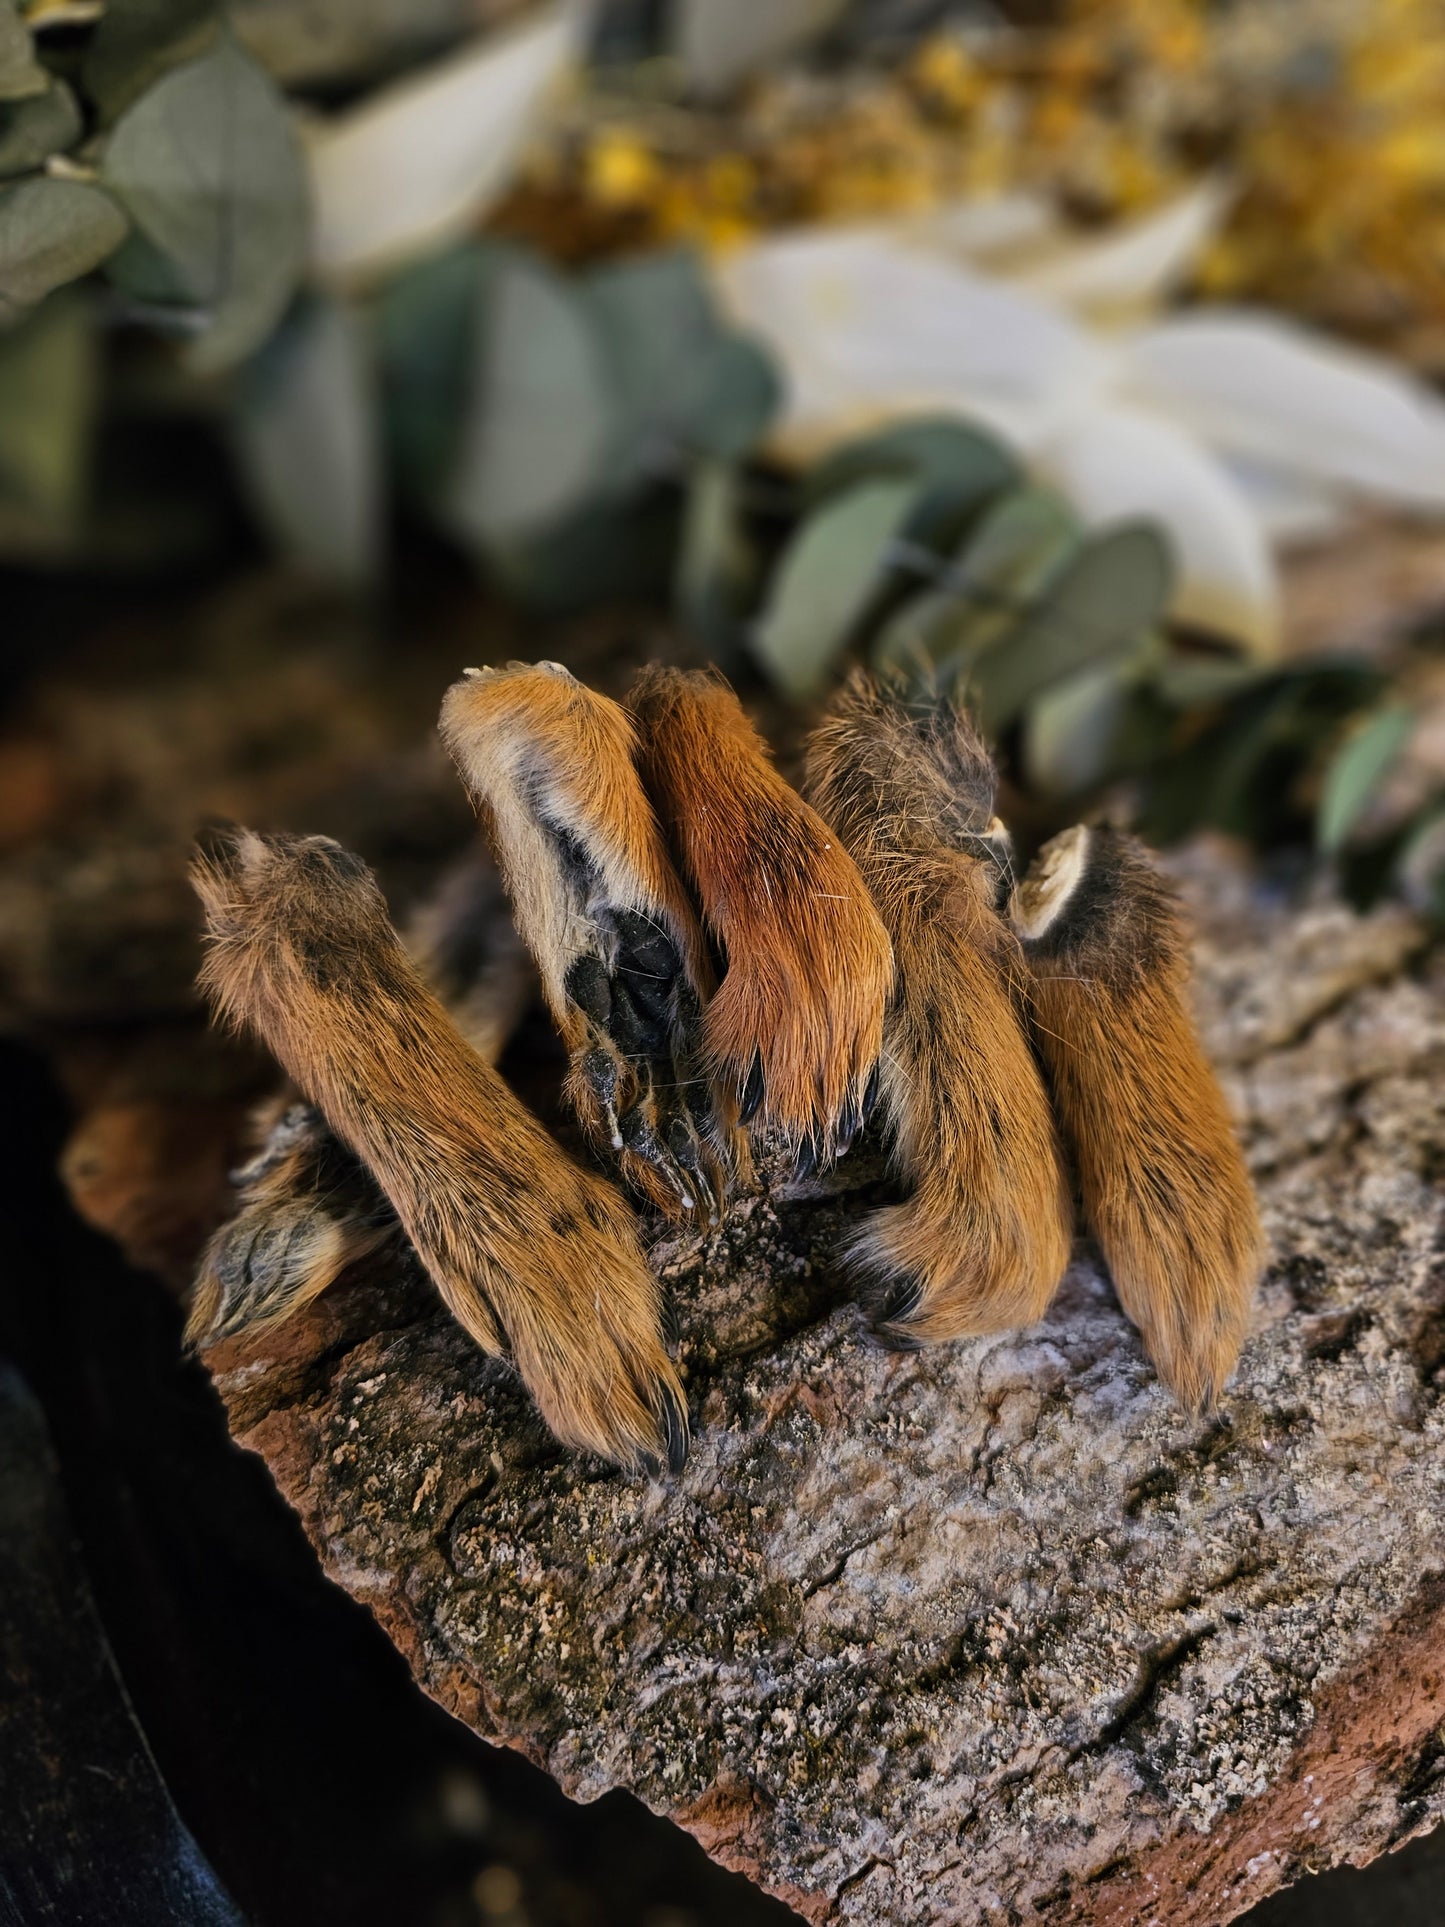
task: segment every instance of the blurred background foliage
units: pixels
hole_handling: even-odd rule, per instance
[[[1445,917],[1445,669],[1435,625],[1388,625],[1355,654],[1307,652],[1280,614],[1280,575],[1298,544],[1347,545],[1365,528],[1445,511],[1445,62],[1445,9],[1429,0],[960,0],[622,0],[592,6],[427,0],[0,0],[0,560],[12,570],[166,577],[222,556],[240,515],[274,550],[359,598],[396,591],[408,528],[463,554],[495,591],[546,617],[622,601],[669,606],[724,668],[804,705],[852,658],[963,681],[1001,749],[1025,841],[1095,808],[1127,813],[1163,841],[1209,825],[1260,844],[1310,843],[1363,903],[1389,888]]]

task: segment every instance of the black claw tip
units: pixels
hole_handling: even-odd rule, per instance
[[[901,1352],[922,1350],[924,1341],[909,1329],[909,1321],[917,1312],[924,1298],[924,1281],[915,1275],[909,1274],[892,1279],[864,1298],[864,1305],[869,1314],[873,1338],[885,1349]]]
[[[664,1393],[661,1416],[666,1444],[668,1470],[675,1475],[681,1472],[686,1462],[689,1448],[689,1423],[685,1403],[670,1389]]]
[[[870,1121],[879,1099],[881,1088],[881,1063],[875,1065],[868,1081],[861,1104],[861,1121],[865,1124]]]
[[[761,1107],[764,1096],[764,1077],[761,1055],[756,1053],[741,1093],[739,1108],[739,1122],[745,1125],[751,1123]]]
[[[820,1149],[817,1137],[812,1133],[803,1138],[798,1151],[795,1164],[795,1176],[805,1178],[814,1174],[818,1168]]]
[[[849,1151],[863,1124],[863,1112],[861,1102],[851,1097],[845,1105],[838,1121],[835,1145],[835,1156],[841,1158]]]

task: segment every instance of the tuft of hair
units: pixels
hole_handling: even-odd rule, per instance
[[[380,891],[362,860],[323,837],[264,836],[240,829],[197,858],[192,875],[207,918],[207,953],[199,981],[222,1018],[253,1031],[374,1178],[451,1312],[485,1351],[510,1354],[543,1417],[560,1441],[629,1464],[681,1461],[686,1446],[686,1414],[679,1382],[663,1345],[661,1292],[641,1253],[631,1212],[613,1188],[574,1164],[462,1038],[392,930]]]
[[[897,1166],[911,1188],[906,1200],[871,1215],[849,1244],[883,1337],[896,1345],[916,1344],[1023,1325],[1042,1316],[1069,1261],[1072,1215],[1053,1116],[1019,1009],[1024,970],[1019,944],[995,908],[1008,859],[1007,838],[993,814],[995,778],[990,758],[966,713],[944,695],[927,696],[858,670],[836,696],[809,742],[806,786],[856,860],[892,938],[898,977],[884,1038],[881,1096]]]
[[[1014,895],[1010,914],[1026,958],[1033,1026],[1078,1175],[1085,1211],[1111,1272],[1122,1305],[1143,1336],[1149,1356],[1184,1406],[1197,1410],[1216,1399],[1238,1358],[1266,1251],[1255,1196],[1217,1079],[1202,1050],[1186,1004],[1188,941],[1179,903],[1142,843],[1107,829],[1078,826],[1046,844]]]
[[[627,1179],[663,1211],[717,1214],[733,1151],[728,1129],[703,1103],[692,1060],[704,1002],[714,983],[705,937],[673,865],[637,768],[638,744],[633,720],[619,704],[589,689],[558,664],[515,665],[469,672],[446,692],[439,732],[491,836],[523,937],[536,961],[549,1007],[571,1058],[567,1094],[593,1144],[612,1148]]]
[[[186,1342],[196,1347],[281,1323],[322,1294],[347,1268],[400,1234],[394,1212],[360,1161],[336,1137],[318,1110],[306,1103],[283,1097],[270,1100],[252,1118],[255,1154],[232,1178],[239,1192],[236,1214],[213,1234],[202,1255],[187,1319]]]
[[[644,671],[626,699],[639,727],[641,770],[680,865],[702,908],[705,923],[725,961],[721,984],[704,1012],[704,1048],[719,1104],[737,1105],[744,1122],[759,1114],[817,1163],[846,1151],[862,1124],[866,1091],[881,1050],[884,1014],[893,979],[891,942],[855,864],[826,819],[784,780],[730,687],[717,673],[656,667]]]

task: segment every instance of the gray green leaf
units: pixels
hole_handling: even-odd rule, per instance
[[[392,454],[404,485],[425,501],[433,500],[451,472],[465,424],[464,398],[469,393],[480,303],[487,272],[488,249],[475,242],[430,258],[394,277],[382,292],[375,309],[376,342],[381,369],[386,428]]]
[[[122,210],[108,194],[89,184],[40,177],[26,180],[0,192],[0,322],[20,314],[55,289],[93,269],[113,253],[125,238],[128,223]]]
[[[674,583],[674,597],[681,621],[716,660],[735,655],[743,634],[743,616],[755,590],[759,562],[746,536],[738,471],[724,462],[703,462],[695,468],[689,485]]]
[[[44,93],[49,85],[49,76],[37,59],[31,33],[13,0],[0,0],[0,100],[10,101],[34,97]]]
[[[83,121],[73,91],[62,81],[54,81],[42,95],[0,106],[0,178],[8,178],[38,170],[52,154],[67,151],[80,137]]]
[[[1095,788],[1113,772],[1117,742],[1128,701],[1129,687],[1128,672],[1115,661],[1081,671],[1039,694],[1026,713],[1023,732],[1023,765],[1031,785],[1046,795],[1065,797]]]
[[[490,250],[483,294],[477,310],[462,428],[452,472],[442,493],[440,510],[454,531],[485,546],[524,537],[562,519],[601,486],[616,419],[612,383],[590,309],[562,275],[517,250]]]
[[[1414,729],[1414,717],[1406,705],[1390,705],[1378,712],[1345,740],[1334,756],[1325,773],[1316,822],[1317,842],[1326,854],[1338,853],[1360,820]]]
[[[247,368],[237,390],[234,432],[243,472],[258,510],[282,548],[321,575],[351,585],[364,585],[379,571],[382,534],[382,487],[373,374],[365,331],[354,312],[338,303],[317,299],[304,304]]]
[[[987,732],[997,732],[1012,722],[1037,693],[1085,668],[1138,651],[1162,616],[1173,579],[1170,556],[1162,534],[1150,524],[1126,523],[1091,538],[1071,562],[1052,576],[1045,589],[978,663],[974,677],[981,720]]]
[[[73,533],[83,507],[89,470],[88,457],[97,404],[99,355],[91,303],[78,291],[65,291],[0,335],[0,527],[10,546],[52,548]]]
[[[775,573],[768,605],[753,639],[754,652],[779,686],[797,698],[816,689],[858,625],[887,574],[890,549],[919,498],[920,482],[897,475],[863,482],[824,503],[800,526],[783,555]]]
[[[109,0],[91,39],[82,68],[82,84],[107,123],[114,121],[164,74],[206,52],[217,38],[223,14],[217,0]]]
[[[844,445],[816,466],[805,482],[806,501],[814,504],[862,480],[891,474],[917,478],[931,490],[943,491],[961,510],[977,508],[1004,489],[1018,485],[1022,478],[1017,461],[989,434],[947,417],[918,417]]]
[[[190,353],[193,365],[202,373],[228,367],[252,352],[275,326],[297,286],[305,259],[308,211],[304,163],[285,103],[262,68],[227,35],[206,55],[172,71],[145,92],[118,122],[105,151],[101,177],[130,215],[137,233],[110,267],[117,285],[141,301],[190,303],[208,318]]]
[[[776,410],[779,388],[771,363],[756,344],[730,333],[719,316],[701,268],[691,252],[654,254],[598,270],[583,285],[614,373],[618,410],[615,474],[621,485],[676,469],[689,454],[701,452],[734,460],[756,445]]]

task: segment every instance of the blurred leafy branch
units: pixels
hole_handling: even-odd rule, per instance
[[[1028,830],[1122,801],[1161,839],[1208,824],[1262,843],[1312,838],[1362,901],[1392,885],[1445,918],[1445,794],[1420,755],[1412,688],[1364,659],[1257,663],[1219,639],[1184,636],[1166,620],[1171,558],[1157,530],[1138,522],[1090,530],[994,439],[953,419],[911,419],[839,448],[801,475],[778,467],[763,453],[780,397],[770,360],[722,319],[698,260],[677,247],[567,269],[515,239],[469,234],[349,284],[308,272],[315,181],[288,101],[212,0],[111,0],[101,5],[0,2],[0,551],[84,559],[109,510],[87,501],[86,461],[102,411],[121,400],[146,425],[169,414],[196,415],[226,444],[258,515],[280,546],[331,578],[364,588],[384,571],[387,533],[398,513],[417,517],[467,552],[505,592],[546,613],[623,597],[664,598],[725,667],[750,658],[789,696],[805,702],[852,655],[919,677],[961,679],[1002,747]],[[919,85],[942,88],[946,69],[925,47]]]

